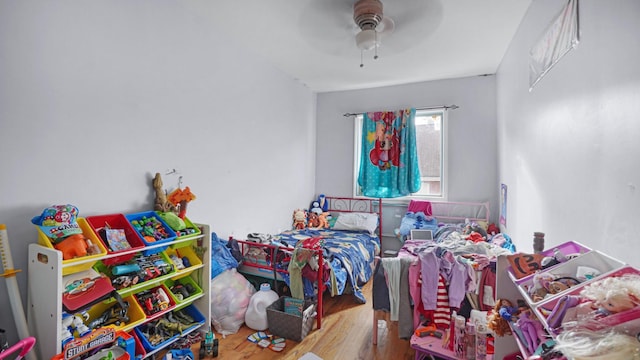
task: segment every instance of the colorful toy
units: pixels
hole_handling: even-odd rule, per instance
[[[188,186],[183,189],[178,188],[169,194],[168,199],[179,211],[178,215],[182,220],[186,216],[187,204],[191,201],[196,199],[196,197],[191,191]]]
[[[318,214],[314,212],[309,212],[307,216],[307,227],[310,228],[319,228],[320,226],[320,222]]]
[[[63,258],[64,260],[71,259],[77,257],[82,257],[87,255],[89,246],[87,242],[88,239],[82,234],[75,234],[67,237],[54,244],[54,248],[62,252]]]
[[[530,317],[530,310],[525,310],[520,312],[518,319],[515,323],[515,326],[520,329],[523,338],[523,342],[529,352],[529,353],[533,353],[538,347],[545,339],[546,335],[541,323],[537,320]]]
[[[490,313],[488,317],[488,322],[487,327],[492,330],[498,336],[510,335],[511,331],[509,326],[509,322],[514,314],[516,314],[518,310],[509,300],[505,299],[498,299],[495,304],[494,308]]]
[[[304,229],[306,226],[307,213],[305,210],[301,209],[295,209],[293,213],[293,228],[296,229]]]
[[[547,322],[551,328],[556,329],[568,322],[577,321],[576,326],[590,328],[595,327],[599,328],[598,319],[607,316],[623,312],[634,308],[640,304],[640,275],[634,274],[628,274],[618,277],[609,277],[595,281],[585,286],[579,295],[566,295],[558,300],[547,318]]]
[[[207,355],[211,355],[213,357],[218,357],[218,350],[219,346],[218,341],[210,328],[201,343],[200,348],[200,354],[199,352],[200,359],[204,359]]]
[[[312,213],[316,213],[314,214],[319,215],[323,213],[323,211],[320,205],[319,201],[313,201],[311,204],[309,212]]]
[[[139,293],[135,294],[136,298],[142,307],[145,313],[149,316],[165,310],[169,308],[170,302],[169,297],[163,289],[164,288],[159,287],[151,290],[146,290]]]
[[[172,272],[174,268],[172,264],[167,263],[160,254],[154,254],[147,256],[139,255],[135,256],[131,262],[111,267],[112,281],[113,286],[118,290],[123,289],[141,282],[143,282]]]
[[[99,316],[88,324],[88,328],[94,330],[101,327],[113,324],[117,326],[128,322],[129,320],[128,314],[129,304],[127,301],[123,301],[118,295],[117,297],[117,301],[114,305],[107,309]]]
[[[318,197],[318,199],[319,205],[323,212],[327,212],[329,208],[329,204],[327,200],[326,202],[326,198],[324,194],[320,194]]]
[[[443,334],[441,331],[439,331],[435,325],[429,325],[425,326],[421,325],[414,332],[416,336],[420,337],[431,336],[439,338],[442,338]]]
[[[609,315],[625,311],[640,305],[640,275],[632,274],[629,274],[618,277],[608,277],[594,282],[588,285],[581,291],[580,296],[587,300],[591,301],[601,315]]]
[[[77,333],[78,337],[81,337],[91,332],[91,329],[85,325],[82,317],[77,315],[69,315],[64,315],[61,323],[62,329],[61,335],[62,341],[62,346],[71,341],[75,338],[74,333]]]
[[[319,223],[318,228],[328,228],[330,227],[329,223],[328,218],[330,215],[330,213],[326,212],[324,212],[318,216]]]
[[[44,209],[41,215],[32,218],[32,223],[40,228],[40,229],[50,240],[54,248],[62,252],[64,260],[85,256],[90,253],[97,253],[101,250],[84,237],[82,230],[76,221],[79,210],[73,205],[55,205]]]
[[[144,237],[147,242],[153,242],[159,240],[165,239],[170,237],[163,225],[158,219],[153,216],[144,216],[139,220],[135,220],[131,221],[132,226]]]

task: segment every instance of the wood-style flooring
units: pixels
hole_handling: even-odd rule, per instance
[[[312,331],[299,343],[287,339],[285,349],[281,352],[275,352],[269,349],[262,349],[258,345],[248,341],[247,337],[256,331],[243,325],[237,334],[229,335],[224,338],[216,332],[216,336],[219,340],[219,355],[217,359],[229,360],[240,359],[252,359],[267,360],[274,359],[297,360],[307,353],[311,352],[324,360],[343,359],[350,360],[354,359],[379,360],[385,359],[408,360],[414,359],[415,353],[408,340],[398,339],[397,323],[379,320],[378,345],[372,345],[372,331],[373,315],[371,295],[371,281],[363,287],[363,291],[368,300],[366,304],[355,303],[353,295],[344,295],[333,298],[327,295],[324,300],[325,312],[322,323],[322,328],[317,331],[315,323]]]

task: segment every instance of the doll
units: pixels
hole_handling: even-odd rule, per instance
[[[498,336],[510,335],[511,331],[509,325],[513,315],[517,314],[518,309],[507,299],[498,299],[493,309],[490,313],[488,317],[488,322],[487,326]]]
[[[587,300],[586,304],[580,306],[586,306],[590,303],[596,310],[599,315],[605,316],[625,311],[631,309],[640,304],[640,275],[632,274],[628,274],[617,277],[608,277],[604,279],[596,281],[588,285],[581,291],[580,295]]]
[[[524,339],[524,343],[529,353],[533,353],[539,346],[539,345],[545,341],[546,335],[541,323],[536,319],[530,317],[530,308],[525,310],[521,311],[515,324],[520,330]]]
[[[615,360],[640,360],[640,350],[638,345],[638,341],[635,337],[624,334],[611,331],[594,331],[584,329],[578,330],[564,331],[557,336],[554,350],[562,352],[567,358],[575,360],[594,360],[598,359]]]
[[[566,295],[560,298],[549,315],[547,321],[550,327],[556,329],[563,324],[576,321],[580,323],[575,325],[597,325],[597,320],[602,317],[622,312],[631,309],[640,304],[640,275],[632,274],[627,274],[616,277],[609,277],[595,281],[585,286],[579,295]]]

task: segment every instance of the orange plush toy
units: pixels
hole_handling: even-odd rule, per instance
[[[308,228],[311,228],[315,229],[320,227],[320,220],[318,214],[313,212],[309,212],[308,214],[307,225]]]
[[[54,248],[62,252],[64,260],[71,259],[77,257],[81,257],[86,256],[88,251],[88,247],[87,240],[83,234],[75,234],[67,237],[58,243],[54,245]]]

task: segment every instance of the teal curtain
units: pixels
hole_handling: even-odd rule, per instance
[[[361,155],[358,183],[364,195],[370,197],[392,198],[406,196],[419,191],[421,184],[421,178],[416,148],[415,119],[415,108],[402,110],[375,112],[363,114],[362,142]]]

